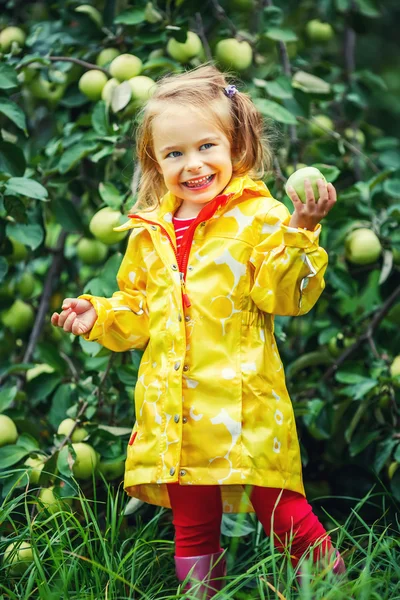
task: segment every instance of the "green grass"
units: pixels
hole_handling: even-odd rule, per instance
[[[75,498],[72,510],[59,509],[52,514],[46,509],[37,509],[36,490],[12,489],[0,507],[0,599],[25,600],[41,599],[46,600],[125,600],[129,599],[166,600],[191,597],[182,593],[175,576],[173,556],[174,550],[171,511],[145,505],[128,518],[123,514],[128,498],[121,487],[109,486],[108,490],[101,484],[88,498],[81,493]],[[346,577],[336,578],[328,571],[313,574],[307,561],[301,566],[305,575],[300,589],[290,562],[274,550],[254,516],[239,515],[236,523],[237,533],[244,533],[243,523],[251,524],[246,535],[222,536],[222,545],[227,551],[228,573],[224,590],[214,598],[241,600],[261,599],[310,600],[393,600],[400,599],[400,536],[396,512],[386,507],[393,506],[390,497],[371,494],[355,505],[344,524],[336,523],[332,537],[344,556],[348,572]],[[22,575],[14,576],[3,559],[4,550],[10,542],[28,540],[33,546],[33,561]],[[381,506],[381,518],[373,524],[367,524],[361,515],[367,505]]]

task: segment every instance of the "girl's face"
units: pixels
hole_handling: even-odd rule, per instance
[[[220,194],[229,182],[232,176],[232,163],[230,141],[212,120],[207,120],[200,114],[191,108],[179,106],[174,108],[169,107],[163,112],[155,117],[153,121],[153,132],[154,150],[159,170],[163,176],[167,189],[182,201],[186,216],[196,216],[204,205]]]

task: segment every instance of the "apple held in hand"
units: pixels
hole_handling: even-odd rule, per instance
[[[186,41],[182,43],[177,41],[175,38],[170,38],[167,45],[167,51],[170,56],[177,61],[181,63],[186,63],[193,58],[199,55],[202,49],[202,44],[200,39],[198,35],[192,31],[188,31]]]
[[[105,73],[99,70],[91,69],[83,74],[79,81],[78,85],[81,92],[88,98],[93,101],[96,101],[100,99],[102,94],[102,91],[106,84],[108,79]]]
[[[220,40],[216,46],[216,60],[224,67],[231,68],[237,71],[243,71],[250,67],[252,62],[253,54],[250,44],[246,41],[239,41],[234,38],[227,38],[229,39]]]
[[[17,441],[18,435],[17,429],[12,419],[6,415],[0,413],[0,447],[10,444],[14,444]]]
[[[326,184],[326,180],[322,173],[315,167],[306,167],[297,170],[290,176],[286,183],[285,188],[287,195],[288,193],[288,187],[292,186],[295,190],[300,199],[304,203],[306,203],[306,194],[304,184],[305,179],[309,179],[311,183],[314,195],[316,202],[319,198],[319,191],[317,183],[317,179],[322,179]]]
[[[345,254],[346,258],[350,263],[358,265],[366,265],[374,263],[381,256],[382,248],[379,238],[371,229],[363,228],[353,230],[346,238],[345,243]]]
[[[121,213],[113,210],[109,207],[102,208],[92,218],[89,225],[89,229],[95,238],[107,245],[112,245],[123,239],[127,233],[126,231],[118,232],[113,231],[113,228],[120,225]]]

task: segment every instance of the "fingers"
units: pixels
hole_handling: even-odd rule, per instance
[[[294,188],[292,186],[288,186],[287,191],[290,198],[291,199],[295,209],[297,209],[297,210],[301,208],[303,204],[296,192]]]

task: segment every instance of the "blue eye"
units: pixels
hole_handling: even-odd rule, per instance
[[[166,157],[167,158],[171,157],[172,158],[176,158],[177,156],[175,155],[179,155],[183,154],[179,151],[173,151],[169,153]]]
[[[215,145],[211,143],[206,143],[202,145],[201,148],[208,147],[206,148],[204,149],[209,149],[211,147]]]

